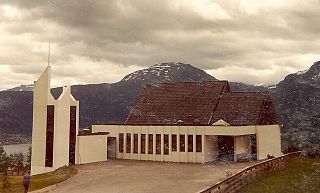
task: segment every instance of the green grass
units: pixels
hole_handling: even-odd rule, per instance
[[[63,167],[56,170],[55,171],[37,175],[31,177],[31,185],[29,191],[37,190],[51,185],[59,183],[77,174],[77,170],[71,167]],[[10,186],[9,188],[5,190],[1,187],[3,187],[3,176],[0,176],[0,192],[9,193],[14,193],[23,192],[23,188],[22,181],[23,176],[8,176],[9,178]]]
[[[316,193],[320,192],[320,159],[302,158],[304,159],[290,161],[284,169],[273,171],[263,176],[256,179],[242,189],[241,193],[304,193]]]

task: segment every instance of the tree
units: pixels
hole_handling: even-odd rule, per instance
[[[17,171],[17,174],[20,175],[20,172],[23,168],[24,170],[24,157],[22,153],[15,153],[10,155],[11,162],[11,166],[14,171]]]
[[[26,159],[25,169],[28,170],[32,169],[31,168],[31,153],[32,149],[33,148],[29,147],[28,152]]]
[[[6,172],[9,167],[8,157],[2,146],[0,146],[0,173]]]

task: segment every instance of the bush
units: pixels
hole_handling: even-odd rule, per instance
[[[3,173],[7,171],[10,165],[10,163],[7,155],[2,146],[0,146],[0,173]]]

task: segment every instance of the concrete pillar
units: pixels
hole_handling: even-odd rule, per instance
[[[123,147],[123,159],[127,159],[126,147],[127,141],[127,134],[128,133],[124,132],[124,138],[123,142],[124,140],[123,144],[124,142]]]
[[[146,160],[149,160],[149,134],[150,133],[146,132],[146,147],[145,145],[146,151],[145,150],[146,153]]]
[[[205,163],[205,135],[201,135],[202,145],[202,163]]]
[[[153,161],[156,161],[156,135],[157,134],[153,133]]]
[[[177,154],[178,156],[177,161],[180,162],[180,135],[181,134],[177,133]]]
[[[161,161],[165,160],[164,159],[164,135],[162,132],[161,137]]]
[[[138,136],[138,160],[141,160],[141,134],[139,131]]]
[[[185,163],[189,162],[188,161],[188,135],[186,132],[185,137]]]
[[[193,134],[193,163],[196,163],[196,136],[197,135]]]
[[[134,145],[134,135],[132,131],[131,133],[131,148],[130,159],[133,159],[133,155]]]
[[[169,160],[171,163],[172,159],[172,135],[170,130],[169,139]]]
[[[237,142],[237,136],[232,137],[234,138],[234,153],[233,151],[234,155],[234,161],[237,162],[237,145],[236,140]]]

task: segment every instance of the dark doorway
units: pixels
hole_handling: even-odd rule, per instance
[[[230,161],[234,161],[234,136],[218,136],[218,141],[219,159],[221,160]]]
[[[116,137],[108,137],[107,140],[107,158],[110,159],[115,159],[116,157]]]

